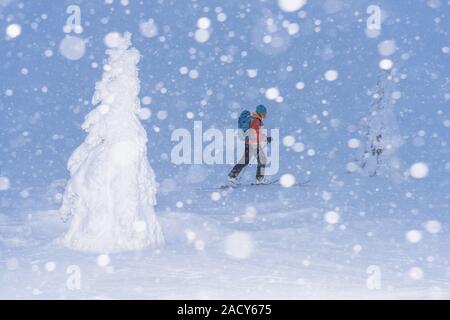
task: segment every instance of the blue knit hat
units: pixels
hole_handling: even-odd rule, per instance
[[[267,113],[267,110],[265,106],[263,105],[258,105],[256,108],[256,112],[259,113]]]

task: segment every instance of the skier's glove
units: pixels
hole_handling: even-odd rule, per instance
[[[271,143],[272,141],[272,137],[267,137],[266,139],[268,143]]]

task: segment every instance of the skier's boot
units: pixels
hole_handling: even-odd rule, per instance
[[[255,184],[258,185],[264,185],[271,184],[271,181],[267,179],[263,176],[264,177],[260,177],[256,178],[256,180]]]
[[[228,180],[230,184],[232,187],[236,187],[240,185],[240,184],[239,180],[235,177],[232,177],[228,176]]]

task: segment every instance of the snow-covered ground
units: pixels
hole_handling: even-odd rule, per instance
[[[374,203],[350,201],[356,195],[343,188],[323,194],[324,186],[313,180],[308,186],[285,188],[278,186],[250,187],[221,192],[220,199],[205,187],[191,188],[183,196],[193,201],[176,210],[166,210],[163,203],[171,198],[161,196],[158,214],[166,240],[166,246],[158,251],[150,249],[138,252],[118,253],[109,256],[81,253],[59,246],[54,240],[63,234],[68,227],[59,218],[57,211],[27,212],[15,217],[0,215],[0,298],[30,298],[149,299],[175,299],[208,298],[212,299],[303,298],[376,298],[450,298],[449,238],[447,225],[441,225],[440,233],[432,234],[435,230],[427,222],[427,216],[419,216],[415,225],[406,219],[402,223],[403,209],[395,210],[372,197]],[[80,288],[74,287],[74,265],[80,268]],[[330,194],[337,214],[327,214]],[[407,236],[408,232],[416,229],[421,233],[420,241],[413,243],[418,237]],[[371,214],[377,214],[377,219],[371,219]],[[361,192],[358,196],[364,197],[365,192]]]

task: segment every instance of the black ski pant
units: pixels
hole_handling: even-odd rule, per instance
[[[243,168],[247,166],[252,158],[256,157],[258,165],[257,164],[256,178],[259,179],[263,178],[265,169],[266,161],[266,157],[262,148],[259,144],[253,144],[245,143],[245,149],[244,154],[241,159],[233,168],[229,173],[229,177],[235,178],[239,175]]]

